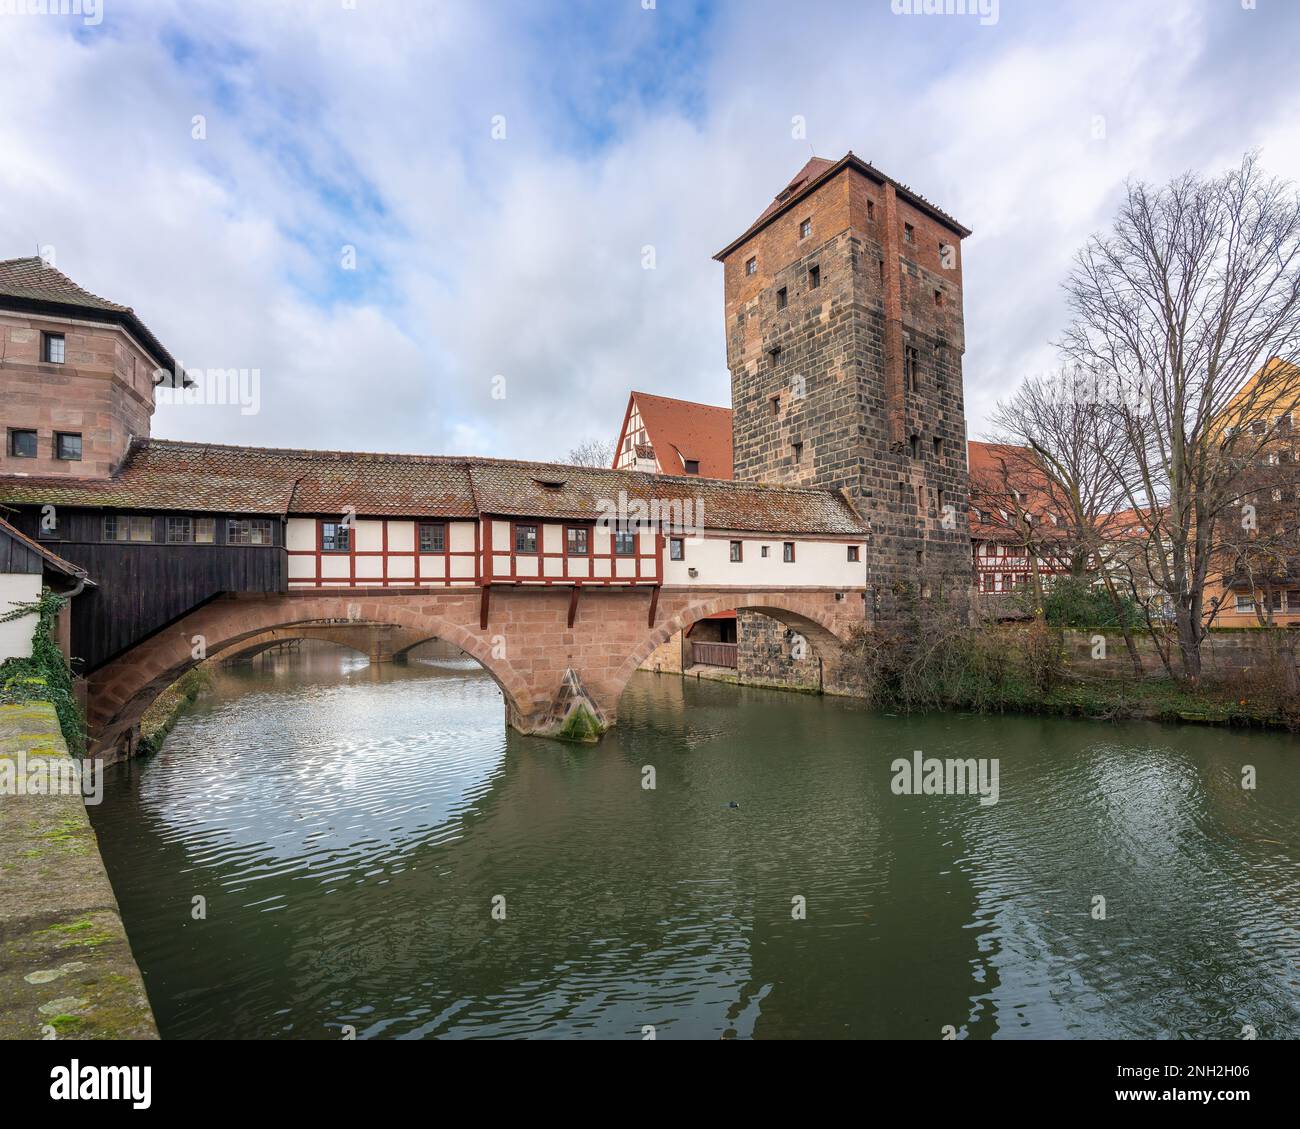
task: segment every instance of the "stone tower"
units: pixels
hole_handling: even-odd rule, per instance
[[[172,379],[176,363],[132,310],[85,290],[39,257],[0,260],[0,401],[4,408],[4,444],[0,451],[0,473],[50,477],[107,478],[125,456],[133,439],[148,438],[155,401],[155,386],[165,377]]]
[[[732,380],[734,478],[846,489],[874,529],[866,567],[876,616],[888,618],[903,584],[916,581],[923,589],[938,583],[964,600],[971,573],[962,364],[964,348],[961,241],[970,231],[919,196],[850,153],[836,162],[813,157],[747,231],[714,257],[724,265],[727,357]]]

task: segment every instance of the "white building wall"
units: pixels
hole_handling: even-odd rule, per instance
[[[2,573],[0,577],[0,616],[13,612],[15,605],[35,602],[41,596],[42,574],[14,574]],[[34,614],[0,624],[0,662],[10,658],[28,658],[32,652],[32,637],[37,622]]]
[[[805,540],[794,538],[769,539],[739,534],[733,537],[711,536],[697,540],[685,539],[685,560],[672,562],[665,548],[665,581],[666,585],[725,586],[797,586],[842,588],[862,586],[865,582],[866,543]],[[741,540],[743,559],[739,562],[730,561],[731,540]],[[795,546],[795,562],[784,562],[783,544],[792,539]],[[849,545],[858,546],[858,561],[848,561]],[[767,558],[762,555],[764,545],[768,551]],[[693,568],[698,575],[689,575]]]

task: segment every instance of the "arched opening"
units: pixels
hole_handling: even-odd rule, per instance
[[[752,593],[691,603],[650,630],[629,655],[611,682],[609,701],[616,703],[632,676],[639,670],[707,676],[693,664],[654,664],[653,657],[677,652],[685,658],[692,626],[723,619],[732,610],[736,615],[737,668],[722,671],[721,677],[752,685],[767,685],[803,690],[842,692],[845,688],[843,648],[847,640],[847,628],[809,600],[772,593]]]
[[[160,694],[205,660],[274,641],[305,636],[328,637],[332,630],[384,632],[389,640],[398,639],[405,652],[433,638],[444,640],[478,663],[495,682],[504,700],[508,722],[530,717],[537,708],[528,685],[502,652],[457,624],[417,608],[386,606],[382,622],[355,616],[356,606],[343,598],[252,602],[227,597],[197,609],[167,630],[154,635],[92,674],[87,714],[92,754],[113,761],[129,756],[143,715]],[[343,645],[361,649],[344,635]]]

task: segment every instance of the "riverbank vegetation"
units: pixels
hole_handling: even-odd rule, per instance
[[[1102,641],[1097,659],[1104,656],[1106,633],[1117,631],[1117,624],[1089,625],[1073,617],[1062,624],[1042,614],[1018,621],[971,620],[969,610],[942,597],[920,596],[910,590],[904,593],[905,611],[895,630],[861,630],[845,649],[851,677],[860,692],[879,709],[906,713],[956,709],[987,713],[1006,712],[1043,713],[1111,720],[1139,719],[1300,729],[1300,694],[1296,693],[1294,644],[1272,648],[1256,643],[1252,668],[1223,679],[1204,674],[1195,684],[1166,676],[1134,678],[1126,664],[1080,659],[1067,647],[1067,628],[1084,628],[1098,632],[1089,638]]]
[[[36,701],[47,701],[53,704],[68,751],[75,757],[84,756],[86,746],[86,726],[83,712],[76,697],[69,668],[55,640],[55,627],[58,616],[68,599],[46,588],[37,601],[18,605],[0,617],[0,623],[35,616],[31,657],[11,658],[0,664],[0,704],[13,704]]]
[[[198,666],[190,670],[163,692],[146,711],[140,722],[140,754],[153,754],[160,750],[165,739],[186,709],[204,692],[211,687],[211,678],[204,666]]]

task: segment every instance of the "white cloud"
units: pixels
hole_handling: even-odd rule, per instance
[[[756,0],[691,12],[687,6],[619,15],[581,4],[553,10],[444,3],[420,9],[368,0],[356,9],[266,4],[114,2],[101,29],[75,29],[53,17],[9,19],[0,30],[0,256],[32,253],[39,242],[55,244],[60,266],[87,287],[133,305],[175,354],[200,367],[258,367],[263,373],[262,414],[163,409],[155,433],[232,442],[553,458],[587,436],[613,436],[630,387],[726,403],[721,269],[709,256],[749,223],[812,150],[833,158],[851,147],[966,222],[967,407],[974,436],[993,402],[1021,376],[1048,367],[1065,316],[1059,288],[1074,248],[1108,220],[1125,175],[1159,180],[1186,167],[1217,169],[1259,142],[1274,170],[1299,176],[1293,69],[1276,65],[1255,89],[1242,82],[1296,37],[1293,11],[1241,13],[1193,1],[1160,5],[1090,4],[1053,12],[1004,0],[995,28],[952,19],[900,19],[861,1],[799,8]],[[358,271],[339,269],[342,245],[356,245]],[[192,115],[207,116],[208,140],[191,140]],[[808,141],[791,138],[792,115],[808,120]],[[494,114],[506,115],[507,140],[489,137]],[[642,269],[644,246],[654,246],[655,270]],[[492,396],[494,376],[506,377],[506,397]],[[1105,139],[1091,135],[1096,114],[1105,116]]]

